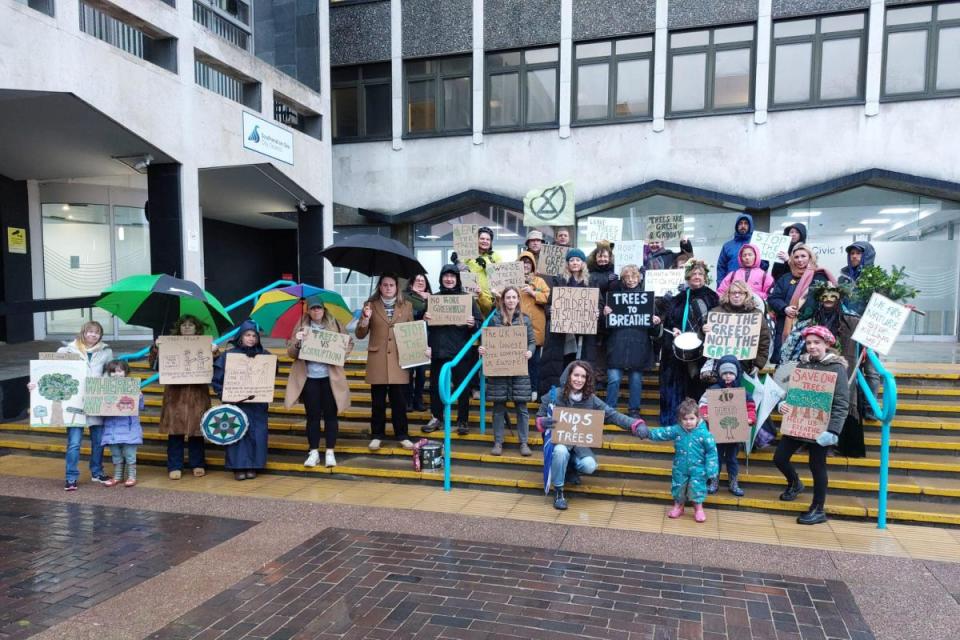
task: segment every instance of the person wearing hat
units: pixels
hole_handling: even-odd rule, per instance
[[[829,329],[819,324],[803,329],[801,333],[806,351],[800,358],[796,371],[809,370],[822,371],[836,374],[828,425],[813,441],[782,434],[774,456],[774,462],[787,481],[787,487],[780,497],[781,501],[793,501],[805,488],[791,462],[792,457],[800,447],[807,446],[809,467],[814,480],[814,495],[809,510],[797,518],[798,524],[811,525],[827,521],[824,509],[828,484],[827,466],[826,461],[828,448],[836,444],[842,432],[848,411],[849,403],[848,374],[845,360],[833,349],[836,339]],[[777,410],[786,417],[795,409],[785,402],[781,402]]]
[[[846,247],[847,265],[842,268],[838,279],[839,283],[848,285],[852,288],[856,286],[857,281],[865,267],[873,266],[876,258],[876,251],[871,243],[864,241],[857,241]],[[849,309],[858,315],[862,315],[866,307],[866,302],[856,301],[851,299],[847,301]]]
[[[706,421],[709,415],[708,390],[738,388],[743,388],[741,363],[732,355],[724,355],[717,362],[716,373],[718,381],[709,387],[699,399],[699,409],[701,417]],[[741,446],[739,442],[717,444],[717,448],[719,461],[717,474],[709,478],[707,488],[708,494],[714,494],[718,491],[719,481],[719,472],[726,463],[728,476],[728,485],[730,493],[741,498],[745,493],[738,485],[738,474],[739,466],[737,457]],[[746,411],[749,424],[753,425],[756,421],[756,406],[750,392],[745,392]]]
[[[310,332],[326,331],[348,334],[347,330],[328,312],[319,296],[313,296],[306,299],[306,313],[294,329],[286,344],[287,354],[293,359],[285,390],[284,406],[289,409],[298,403],[303,403],[306,415],[306,432],[309,451],[303,466],[310,468],[318,465],[320,457],[321,420],[324,424],[325,455],[324,466],[330,468],[337,465],[334,452],[338,435],[338,414],[350,408],[351,398],[344,368],[332,365],[300,359],[300,353],[304,340]],[[347,352],[352,351],[352,341],[349,341]]]
[[[529,252],[533,257],[535,270],[537,264],[539,261],[540,252],[543,245],[544,239],[543,233],[537,230],[530,230],[525,241],[526,252]]]
[[[451,262],[455,264],[461,272],[468,271],[476,274],[477,284],[480,290],[477,299],[478,305],[485,318],[494,309],[494,298],[490,288],[487,270],[489,265],[501,262],[501,258],[493,249],[494,231],[490,228],[485,226],[478,229],[478,257],[469,259],[465,261],[460,260],[456,253],[451,253]]]
[[[539,365],[546,332],[546,306],[549,300],[550,288],[544,279],[536,274],[536,259],[530,251],[524,251],[519,255],[518,260],[523,265],[524,273],[524,284],[520,289],[520,303],[522,312],[529,318],[534,332],[536,347],[532,356],[528,361],[528,373],[532,391],[531,400],[536,401],[539,377]]]
[[[775,262],[771,270],[771,274],[775,282],[786,273],[790,271],[789,259],[794,249],[797,245],[806,243],[807,239],[807,231],[806,226],[802,223],[794,223],[783,229],[783,236],[790,236],[790,242],[787,252],[778,252],[778,261]]]

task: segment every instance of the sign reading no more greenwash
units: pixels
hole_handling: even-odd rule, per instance
[[[293,135],[292,133],[270,122],[257,117],[247,112],[243,112],[242,127],[243,146],[247,149],[270,157],[290,165],[294,165]]]

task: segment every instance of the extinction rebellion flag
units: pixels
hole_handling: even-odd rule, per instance
[[[571,226],[575,224],[574,192],[572,180],[545,188],[537,188],[528,192],[524,198],[524,226],[530,228],[545,226]]]

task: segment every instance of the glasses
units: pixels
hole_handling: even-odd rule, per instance
[[[740,291],[732,291],[729,293],[730,297],[739,296],[744,296],[748,295],[744,292]]]

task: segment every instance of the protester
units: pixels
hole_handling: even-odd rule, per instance
[[[720,358],[717,362],[717,374],[718,382],[712,385],[701,397],[699,401],[700,415],[705,420],[709,419],[709,409],[708,391],[717,389],[743,388],[741,363],[732,354]],[[737,457],[741,446],[739,442],[717,444],[719,460],[718,473],[726,463],[728,476],[728,485],[730,493],[741,498],[745,492],[739,487],[738,480],[739,465]],[[753,426],[756,422],[756,406],[749,391],[745,391],[745,406],[749,424]],[[710,478],[708,486],[708,493],[712,495],[718,491],[719,481],[719,474]]]
[[[534,269],[536,272],[536,267],[539,261],[540,253],[543,245],[544,239],[543,233],[537,230],[529,230],[525,243],[525,250],[533,256],[534,264]]]
[[[788,262],[794,248],[799,244],[806,243],[807,233],[806,226],[801,223],[794,223],[783,229],[783,235],[790,237],[790,245],[786,252],[780,251],[778,254],[778,262],[774,262],[771,273],[775,283],[782,276],[790,271]]]
[[[554,230],[554,245],[570,248],[573,248],[571,230],[567,227],[559,227]]]
[[[692,244],[687,237],[682,237],[680,241],[680,252],[675,252],[666,248],[663,242],[658,240],[654,240],[648,241],[645,250],[646,256],[644,260],[644,266],[647,271],[664,269],[681,268],[675,265],[681,255],[686,255],[692,258],[693,254],[693,249]]]
[[[811,326],[803,330],[802,335],[805,342],[806,353],[802,355],[797,368],[831,372],[837,374],[827,428],[813,442],[782,434],[774,456],[774,462],[787,481],[787,488],[779,498],[784,501],[792,501],[803,491],[804,486],[791,462],[792,457],[800,447],[807,446],[809,467],[814,480],[814,497],[808,511],[797,518],[799,524],[811,525],[827,521],[824,511],[828,482],[826,458],[828,448],[836,444],[842,431],[848,410],[849,398],[847,371],[844,359],[830,347],[837,341],[827,327]],[[782,401],[778,408],[785,416],[794,409]]]
[[[499,255],[493,250],[492,246],[494,235],[493,230],[488,227],[480,227],[478,231],[478,248],[479,256],[465,261],[460,261],[456,253],[451,253],[451,261],[458,266],[459,271],[469,271],[475,274],[479,291],[477,298],[479,307],[485,318],[494,307],[494,299],[490,287],[487,272],[489,265],[498,263],[502,261]]]
[[[234,402],[247,416],[249,424],[246,432],[239,441],[225,447],[225,468],[234,471],[234,478],[239,481],[256,478],[256,471],[266,466],[268,447],[268,402],[253,402],[243,400]],[[235,337],[232,341],[233,347],[218,357],[214,362],[212,385],[214,392],[222,397],[227,354],[242,354],[249,358],[268,353],[261,343],[260,336],[256,323],[248,319],[241,324]]]
[[[304,405],[306,417],[306,429],[309,451],[303,467],[316,467],[320,457],[319,451],[322,421],[324,425],[325,452],[324,465],[329,468],[336,467],[335,449],[339,430],[338,414],[350,409],[351,399],[346,374],[343,367],[311,361],[303,360],[300,356],[303,341],[311,331],[326,331],[347,334],[347,330],[327,311],[321,298],[317,296],[306,299],[307,312],[300,320],[286,344],[287,354],[293,360],[286,384],[284,404],[288,410],[300,401]],[[348,345],[347,351],[352,350],[352,341]]]
[[[711,481],[719,474],[717,446],[704,421],[700,419],[697,402],[687,397],[678,406],[676,412],[676,422],[664,427],[649,429],[643,424],[633,431],[639,438],[648,438],[653,441],[674,441],[674,455],[671,477],[671,492],[674,504],[667,517],[674,519],[683,516],[685,504],[688,500],[694,502],[694,518],[697,523],[706,522],[706,515],[703,509],[703,504],[707,496],[707,480]]]
[[[143,431],[138,414],[127,416],[103,416],[103,427],[102,445],[110,447],[113,466],[113,477],[105,482],[104,486],[111,487],[123,483],[126,488],[134,487],[137,482],[137,472],[136,468],[137,446],[143,444]],[[112,360],[105,366],[104,373],[107,377],[125,377],[129,375],[129,364],[122,360]],[[140,393],[138,410],[142,411],[144,407],[144,397]]]
[[[520,290],[520,303],[522,312],[529,318],[534,332],[536,346],[531,357],[528,361],[528,370],[532,392],[531,397],[532,402],[536,400],[539,380],[539,368],[546,331],[546,306],[549,301],[551,289],[543,279],[536,274],[536,259],[531,252],[527,251],[521,253],[518,259],[523,265],[524,271],[524,285]]]
[[[866,241],[857,241],[846,247],[847,265],[840,270],[839,284],[848,284],[851,288],[855,286],[864,268],[875,265],[876,252],[872,244]],[[858,315],[862,315],[866,307],[867,302],[851,299],[847,299],[847,305],[852,312]]]
[[[753,220],[750,214],[742,214],[736,218],[734,236],[722,246],[717,265],[717,282],[722,282],[728,273],[737,269],[739,265],[739,259],[740,249],[752,240],[753,226]]]
[[[544,433],[544,452],[545,492],[549,491],[551,483],[555,491],[554,509],[566,510],[568,505],[563,488],[568,481],[575,485],[580,484],[579,475],[592,475],[597,470],[597,459],[589,447],[552,444],[549,430],[554,429],[558,408],[571,408],[600,411],[604,411],[604,424],[611,424],[634,433],[645,424],[642,419],[632,418],[616,411],[601,400],[595,394],[595,381],[592,366],[585,361],[575,360],[566,367],[560,378],[560,387],[551,389],[550,393],[543,398],[537,414],[537,429]]]
[[[793,329],[799,311],[806,299],[810,288],[814,283],[828,281],[835,284],[836,280],[830,272],[818,266],[815,256],[807,246],[801,243],[793,248],[789,261],[790,271],[777,280],[767,300],[772,312],[776,315],[773,349],[771,353],[771,363],[780,364],[782,343]]]
[[[360,340],[370,335],[366,368],[366,382],[371,385],[372,414],[371,419],[371,440],[368,447],[372,452],[378,450],[386,432],[386,405],[389,398],[394,435],[404,449],[413,449],[413,443],[409,440],[406,401],[406,388],[409,382],[409,372],[401,367],[393,328],[395,324],[413,321],[413,307],[399,291],[396,277],[392,275],[381,275],[377,285],[377,290],[365,303],[355,330],[356,337]],[[431,357],[428,347],[426,357]]]
[[[759,250],[756,245],[748,243],[742,246],[738,255],[738,268],[728,273],[717,288],[717,293],[722,296],[733,281],[738,280],[746,282],[751,292],[757,295],[763,300],[767,300],[769,292],[775,283],[773,277],[760,267]]]
[[[599,290],[598,301],[598,308],[603,309],[608,291],[611,285],[619,280],[614,264],[613,243],[603,240],[596,243],[596,247],[589,255],[587,259],[587,267],[589,274],[589,286]],[[605,323],[598,323],[597,333],[595,339],[596,359],[593,363],[598,385],[603,385],[606,381],[606,353],[605,344],[607,333]]]
[[[758,307],[758,302],[745,282],[741,280],[735,280],[719,298],[720,304],[709,311],[722,313],[741,314],[751,314],[757,316],[760,329],[757,352],[753,358],[739,360],[739,364],[743,371],[753,376],[757,375],[766,364],[770,354],[770,329],[765,319],[763,310]],[[715,328],[706,322],[702,327],[705,335],[709,333]],[[715,363],[708,363],[708,371],[712,371]]]
[[[405,293],[405,297],[412,304],[414,315],[414,320],[422,320],[432,291],[425,274],[418,274],[409,280]],[[425,386],[427,365],[410,368],[410,382],[408,386],[407,406],[416,411],[424,411],[423,395]]]
[[[506,407],[507,401],[513,401],[516,411],[516,419],[521,455],[526,457],[532,455],[528,443],[529,417],[527,407],[528,400],[531,396],[531,385],[529,375],[517,375],[513,376],[487,376],[487,397],[493,404],[494,445],[490,453],[495,456],[502,456],[504,439]],[[526,330],[527,349],[524,354],[527,361],[531,358],[536,347],[534,333],[529,317],[524,314],[520,307],[520,291],[512,286],[507,286],[498,298],[498,303],[489,326],[493,327],[524,326]],[[485,355],[485,347],[480,345],[479,352],[481,357]]]

